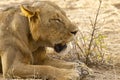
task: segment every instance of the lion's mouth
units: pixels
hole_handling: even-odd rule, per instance
[[[66,43],[65,45],[59,44],[55,44],[54,49],[55,51],[59,53],[60,52],[67,48],[67,47]]]

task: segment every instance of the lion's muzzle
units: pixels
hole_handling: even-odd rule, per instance
[[[67,48],[67,47],[66,43],[65,45],[60,44],[56,44],[54,47],[54,50],[59,53],[60,52]]]

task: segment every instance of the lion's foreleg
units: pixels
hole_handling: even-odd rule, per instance
[[[54,80],[71,80],[69,79],[75,80],[79,80],[79,75],[78,71],[70,69],[69,70],[65,69],[60,69],[55,67],[44,65],[34,65],[30,64],[28,60],[30,59],[26,59],[26,57],[22,55],[20,51],[17,49],[15,49],[11,47],[8,48],[4,51],[2,53],[2,62],[3,72],[3,76],[6,78],[39,78],[52,80],[56,79]]]
[[[42,65],[28,65],[19,63],[21,64],[13,66],[14,70],[13,69],[13,73],[16,79],[16,77],[25,78],[38,78],[39,79],[40,78],[46,80],[79,80],[80,76],[79,77],[79,72],[75,70],[69,69],[70,70],[65,69],[61,69],[50,66]]]
[[[38,48],[34,53],[33,51],[34,63],[36,65],[48,65],[53,66],[59,68],[68,69],[72,69],[79,65],[78,63],[73,62],[69,62],[61,60],[55,59],[48,57],[48,56],[44,47],[42,47]]]
[[[44,60],[44,65],[50,65],[58,68],[71,69],[75,69],[77,65],[78,66],[80,64],[73,62],[69,62],[62,60],[55,59],[51,58],[47,57],[49,58],[46,58],[45,62]]]

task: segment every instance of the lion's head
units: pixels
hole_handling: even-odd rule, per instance
[[[33,38],[35,41],[41,41],[45,44],[43,45],[46,46],[54,47],[55,51],[58,52],[62,51],[65,47],[66,49],[66,43],[67,43],[72,40],[73,36],[77,33],[77,30],[76,25],[75,27],[67,17],[64,11],[56,5],[50,2],[36,2],[32,4],[32,7],[26,6],[28,7],[21,6],[21,10],[23,15],[27,17],[28,17],[29,22],[30,26],[30,30]],[[49,46],[48,44],[49,42]],[[46,42],[48,43],[45,43]]]

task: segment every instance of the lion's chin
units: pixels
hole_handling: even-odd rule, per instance
[[[67,47],[66,43],[65,45],[59,44],[55,44],[54,49],[55,51],[59,53],[65,49],[67,48]]]

